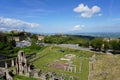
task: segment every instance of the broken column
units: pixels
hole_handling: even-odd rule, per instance
[[[74,67],[74,72],[76,72],[76,64]]]
[[[18,73],[20,75],[27,75],[28,74],[28,70],[26,57],[23,51],[19,51],[18,54],[17,58],[16,59],[16,73]]]
[[[12,63],[11,66],[14,66],[14,59],[12,59],[11,62]]]
[[[5,67],[7,70],[8,67],[7,62],[5,62]]]

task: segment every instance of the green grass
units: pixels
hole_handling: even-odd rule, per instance
[[[51,46],[49,47],[48,47],[38,53],[37,52],[37,57],[35,57],[35,58],[31,60],[32,64],[36,66],[35,67],[40,69],[44,71],[50,71],[58,73],[63,73],[67,76],[66,77],[72,76],[76,77],[76,80],[87,80],[88,74],[88,67],[89,57],[90,57],[94,54],[92,53],[87,51],[83,51],[71,49],[62,47],[55,47]],[[50,67],[49,66],[49,65],[54,63],[55,60],[58,60],[59,62],[60,58],[64,57],[65,54],[75,54],[76,56],[76,58],[72,60],[73,64],[76,65],[77,70],[76,74],[75,72],[68,72],[63,70]],[[81,59],[84,55],[84,60],[82,69],[82,73],[79,72],[79,69],[80,63],[82,59]],[[62,49],[66,50],[65,51],[64,53],[59,51]]]
[[[35,68],[42,70],[44,73],[44,71],[47,72],[45,71],[50,72],[48,71],[53,72],[54,72],[58,74],[62,74],[62,72],[65,76],[64,75],[65,80],[69,80],[70,75],[71,76],[74,76],[74,80],[87,80],[88,78],[88,71],[89,71],[88,67],[89,57],[90,57],[94,54],[92,52],[86,51],[76,50],[68,48],[63,47],[51,46],[47,46],[49,47],[45,47],[38,49],[40,50],[32,50],[28,48],[24,48],[21,50],[24,50],[26,54],[29,54],[34,52],[38,53],[35,55],[37,56],[33,58],[28,61],[35,66]],[[56,60],[57,62],[58,63],[63,64],[67,62],[68,61],[61,61],[60,58],[62,58],[67,54],[72,54],[76,55],[76,58],[74,58],[70,61],[72,61],[72,65],[76,65],[76,72],[69,72],[62,69],[59,69],[55,68],[49,66],[54,63],[55,63]],[[14,77],[14,80],[36,80],[38,79],[31,78],[20,76],[19,77],[18,75]],[[82,71],[80,74],[80,65],[82,61],[82,59],[84,59],[82,67]],[[60,50],[64,50],[66,52],[61,52]]]
[[[82,68],[82,72],[80,76],[80,80],[87,80],[88,79],[89,67],[89,60],[88,59],[84,59]]]
[[[25,53],[26,54],[36,53],[41,51],[45,49],[47,47],[39,47],[39,49],[32,49],[28,47],[24,47],[26,48],[21,48],[21,51],[22,49]]]
[[[118,54],[114,55],[102,54],[100,55],[96,55],[97,60],[94,62],[94,69],[91,68],[91,73],[90,71],[91,78],[90,76],[91,80],[97,80],[95,79],[100,80],[120,80],[120,55]]]
[[[30,78],[23,76],[16,75],[14,78],[14,80],[38,80],[34,78]]]
[[[38,60],[37,60],[33,63],[35,66],[35,67],[44,69],[45,67],[46,69],[46,66],[52,63],[53,63],[53,61],[58,59],[64,56],[64,53],[60,52],[58,48],[54,49],[52,48],[54,47],[49,47],[45,49],[37,54],[37,56]],[[47,66],[47,68],[48,68],[48,67]]]

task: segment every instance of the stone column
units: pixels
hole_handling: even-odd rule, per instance
[[[74,72],[76,72],[76,66],[74,66]]]
[[[92,61],[91,66],[93,71],[94,69],[94,65]]]
[[[31,72],[30,65],[28,67],[28,72]]]
[[[71,65],[70,69],[71,73],[73,71],[73,67]]]
[[[5,67],[7,70],[8,67],[7,62],[5,62]]]
[[[80,63],[79,71],[81,74],[83,62]]]
[[[66,65],[65,67],[64,65],[64,71],[68,70],[67,69]]]
[[[20,73],[18,71],[18,59],[16,57],[15,61],[16,59],[15,63],[16,67],[16,74]]]
[[[10,66],[15,66],[14,63],[14,59],[11,60],[12,65]]]
[[[19,67],[18,65],[19,70],[19,74],[22,75],[23,75],[23,67],[21,62],[19,62]]]
[[[69,73],[69,67],[68,65],[67,70]]]

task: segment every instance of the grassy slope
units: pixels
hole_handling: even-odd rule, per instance
[[[34,67],[47,71],[53,71],[59,73],[63,73],[67,75],[68,76],[73,75],[77,77],[78,79],[76,80],[86,80],[88,75],[88,61],[89,61],[88,57],[92,55],[92,53],[84,51],[75,50],[67,48],[56,47],[50,46],[52,47],[49,47],[38,53],[36,58],[38,58],[37,60],[32,63],[36,66]],[[55,60],[59,60],[62,56],[63,58],[65,54],[74,54],[78,57],[75,59],[73,59],[73,65],[74,63],[77,67],[77,73],[72,72],[68,72],[63,70],[52,68],[51,69],[48,65],[52,64],[52,62],[53,64]],[[81,58],[84,56],[86,59],[84,61],[82,69],[82,73],[80,75],[79,71],[79,67],[81,60]],[[64,49],[65,51],[64,53],[60,52],[61,49]]]
[[[94,70],[91,69],[91,80],[120,80],[120,55],[97,55],[97,61],[94,62]]]
[[[14,80],[38,80],[34,78],[30,78],[23,76],[18,76],[18,75],[14,77]]]
[[[82,70],[82,72],[80,76],[80,80],[87,80],[88,78],[89,66],[88,62],[89,64],[89,60],[88,59],[84,59]]]
[[[88,66],[89,58],[93,53],[91,52],[76,50],[71,49],[62,47],[63,48],[59,47],[55,47],[51,46],[50,47],[46,47],[41,49],[37,51],[35,51],[37,54],[37,56],[33,59],[31,61],[33,60],[32,64],[34,64],[36,68],[38,68],[44,71],[50,71],[58,73],[64,73],[66,75],[65,80],[68,80],[68,77],[72,75],[76,77],[75,80],[87,80],[88,76]],[[120,80],[120,75],[119,77],[120,71],[120,55],[108,55],[98,54],[100,55],[96,55],[97,61],[94,62],[94,70],[90,70],[91,72],[90,77],[91,75],[90,80]],[[66,54],[74,54],[78,57],[72,60],[73,64],[77,66],[77,71],[76,73],[72,72],[69,72],[58,69],[52,68],[47,65],[53,64],[55,60],[58,60]],[[29,78],[21,76],[15,76],[15,80],[37,80],[33,78]],[[82,59],[84,55],[84,60],[82,68],[82,73],[79,73],[79,66],[82,60]],[[27,54],[32,53],[30,52],[34,52],[34,50],[26,49],[24,49]],[[61,49],[64,49],[65,51],[64,53],[60,52]]]

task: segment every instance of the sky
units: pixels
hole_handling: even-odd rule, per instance
[[[76,32],[120,32],[120,0],[0,0],[0,31],[20,30],[24,30],[29,32],[42,33],[57,33]]]

